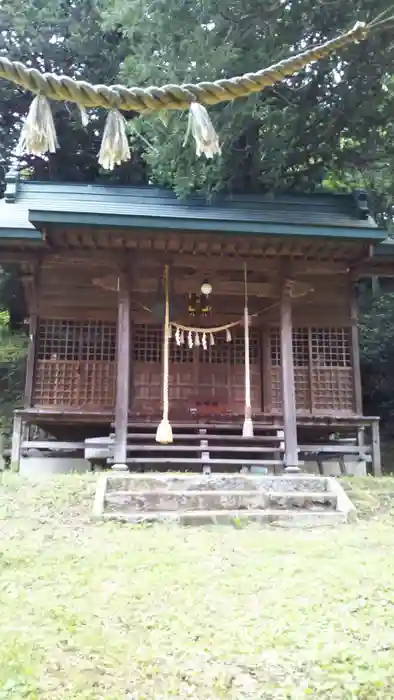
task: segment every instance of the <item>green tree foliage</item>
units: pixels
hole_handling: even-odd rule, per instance
[[[95,82],[110,83],[116,81],[120,64],[125,55],[125,44],[120,31],[115,27],[103,32],[97,2],[93,0],[28,0],[22,3],[11,0],[3,0],[0,5],[0,54],[46,71],[66,74]],[[31,175],[37,179],[50,179],[76,181],[93,181],[105,176],[100,170],[97,160],[105,114],[101,111],[93,112],[90,122],[86,128],[82,127],[79,110],[73,105],[54,103],[53,108],[59,141],[61,147],[57,153],[47,159],[29,158],[26,163],[30,168]],[[16,143],[22,119],[28,110],[32,96],[21,89],[1,80],[0,85],[0,163],[3,167],[0,177],[0,183],[4,175],[11,152]],[[133,163],[115,173],[116,181],[140,181],[144,176],[144,167],[136,151]]]
[[[360,300],[360,340],[365,410],[369,415],[381,415],[383,427],[390,425],[394,418],[394,365],[393,358],[394,336],[394,292],[386,292],[373,296],[369,290],[362,294]]]
[[[116,27],[103,32],[97,3],[93,0],[26,0],[22,3],[11,0],[2,0],[0,7],[0,54],[46,71],[66,74],[95,82],[110,83],[116,80],[120,64],[125,54],[121,32]],[[97,161],[105,115],[103,111],[92,112],[88,128],[82,127],[79,111],[75,106],[59,103],[52,104],[60,146],[59,151],[46,159],[24,158],[25,172],[33,178],[91,182],[100,179],[110,179],[108,175],[100,171]],[[15,315],[21,317],[23,301],[14,276],[0,271],[0,311],[0,347],[0,424],[8,424],[12,407],[20,403],[24,380],[24,361],[26,349],[26,329],[15,329]],[[4,185],[4,176],[7,170],[11,154],[17,141],[22,120],[28,111],[32,96],[23,90],[4,81],[0,81],[0,193]],[[118,182],[140,182],[145,176],[145,166],[141,159],[135,148],[133,162],[115,172],[111,179]],[[11,310],[10,324],[5,310]]]
[[[182,148],[187,116],[177,113],[169,116],[168,126],[156,118],[140,120],[139,128],[153,147],[146,149],[145,154],[155,180],[183,192],[191,188],[255,191],[286,189],[308,190],[316,186],[329,170],[338,174],[350,170],[359,173],[372,168],[382,156],[392,158],[393,149],[386,137],[393,110],[393,94],[385,88],[383,77],[392,70],[394,52],[390,33],[386,32],[343,50],[340,57],[334,56],[257,96],[210,108],[210,114],[220,135],[223,148],[223,158],[212,163],[196,160],[190,144]],[[231,76],[266,67],[292,53],[322,42],[353,25],[356,19],[369,21],[387,7],[387,0],[359,0],[355,3],[347,3],[342,0],[285,2],[249,0],[154,0],[129,0],[105,0],[103,14],[106,28],[121,27],[128,42],[128,54],[123,64],[122,75],[129,84],[162,84],[166,82],[186,82]]]
[[[24,329],[23,318],[20,314],[20,291],[17,287],[16,275],[0,270],[0,431],[9,432],[13,408],[22,404],[24,386],[25,364],[28,339]]]

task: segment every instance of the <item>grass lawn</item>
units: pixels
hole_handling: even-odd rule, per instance
[[[251,526],[239,529],[218,526],[193,529],[159,526],[138,528],[112,523],[93,523],[90,517],[95,478],[71,476],[33,485],[15,476],[6,475],[0,488],[0,700],[157,700],[171,698],[254,700],[275,698],[352,699],[394,698],[394,479],[354,481],[348,486],[363,515],[359,522],[334,529],[296,530]]]

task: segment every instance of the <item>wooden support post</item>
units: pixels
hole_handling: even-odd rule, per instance
[[[358,316],[357,293],[356,285],[353,285],[351,291],[350,307],[351,327],[352,359],[354,391],[354,404],[355,412],[361,417],[363,409],[362,394],[362,386],[360,364],[359,337],[358,328]]]
[[[31,407],[33,403],[34,381],[37,336],[38,324],[38,308],[41,273],[41,260],[36,260],[31,288],[31,297],[29,301],[29,309],[30,313],[29,322],[29,340],[26,364],[26,374],[25,385],[24,404],[25,408]]]
[[[130,352],[131,330],[130,307],[130,293],[126,277],[122,275],[119,282],[118,305],[117,344],[117,365],[116,388],[115,425],[114,469],[124,471],[128,469],[126,461],[127,459],[127,443],[130,377]]]
[[[379,419],[373,419],[371,427],[372,429],[372,466],[373,474],[376,478],[382,476],[381,454],[380,443],[380,434]]]
[[[290,472],[299,472],[297,432],[296,415],[296,409],[292,335],[292,311],[290,294],[288,289],[284,288],[282,294],[280,320],[281,360],[282,398],[284,425],[285,459],[285,471]]]
[[[19,472],[20,464],[21,443],[22,439],[23,427],[22,417],[17,414],[14,415],[13,426],[12,440],[11,453],[11,460],[10,465],[11,471]]]

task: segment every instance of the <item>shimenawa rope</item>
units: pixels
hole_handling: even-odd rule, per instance
[[[251,392],[250,369],[250,358],[249,335],[249,324],[248,301],[247,270],[247,266],[244,262],[244,331],[245,357],[245,413],[242,436],[248,438],[253,437],[253,428],[251,402]]]
[[[203,154],[208,158],[220,153],[219,140],[204,105],[212,105],[257,93],[274,84],[296,73],[310,63],[325,58],[346,45],[362,40],[373,30],[390,27],[394,18],[389,15],[391,7],[368,24],[358,22],[347,32],[322,44],[290,57],[259,71],[232,78],[191,84],[137,87],[94,85],[88,82],[41,72],[36,69],[0,56],[0,76],[36,94],[40,109],[36,105],[30,111],[27,119],[30,123],[23,133],[20,144],[25,153],[40,155],[53,151],[57,146],[53,123],[48,117],[49,100],[74,102],[81,108],[105,107],[109,111],[98,162],[107,170],[131,158],[127,141],[125,121],[119,111],[131,111],[146,113],[171,109],[178,110],[189,109],[189,120],[188,131],[194,135],[197,156]]]
[[[169,348],[170,332],[169,309],[169,266],[165,264],[164,271],[165,310],[163,349],[163,373],[162,394],[163,412],[162,419],[157,429],[156,436],[156,441],[162,444],[169,444],[173,442],[173,437],[171,425],[168,418],[169,412]]]

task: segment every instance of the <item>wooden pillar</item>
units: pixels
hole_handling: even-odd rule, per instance
[[[282,293],[280,319],[281,363],[282,395],[284,426],[285,458],[285,471],[292,472],[299,472],[297,431],[295,390],[292,333],[292,310],[290,293],[288,289],[284,288]]]
[[[115,436],[114,459],[113,469],[118,470],[127,470],[127,443],[128,421],[130,374],[130,353],[131,331],[130,306],[130,292],[126,276],[122,275],[119,280],[117,338],[117,364],[116,387],[115,422]]]
[[[11,459],[10,466],[11,470],[15,472],[19,472],[20,465],[20,461],[21,445],[23,428],[22,417],[17,414],[14,415],[13,426],[12,440],[11,451]]]
[[[357,293],[357,288],[353,283],[351,290],[350,306],[351,328],[352,359],[353,373],[354,397],[354,408],[357,415],[361,416],[363,412],[362,390],[362,386],[360,364],[359,334],[358,331],[358,316]]]
[[[30,316],[29,317],[29,340],[26,364],[26,372],[25,385],[24,404],[25,408],[31,407],[33,402],[34,380],[37,336],[38,324],[38,313],[41,273],[41,261],[38,261],[35,266],[31,287],[29,305]]]

